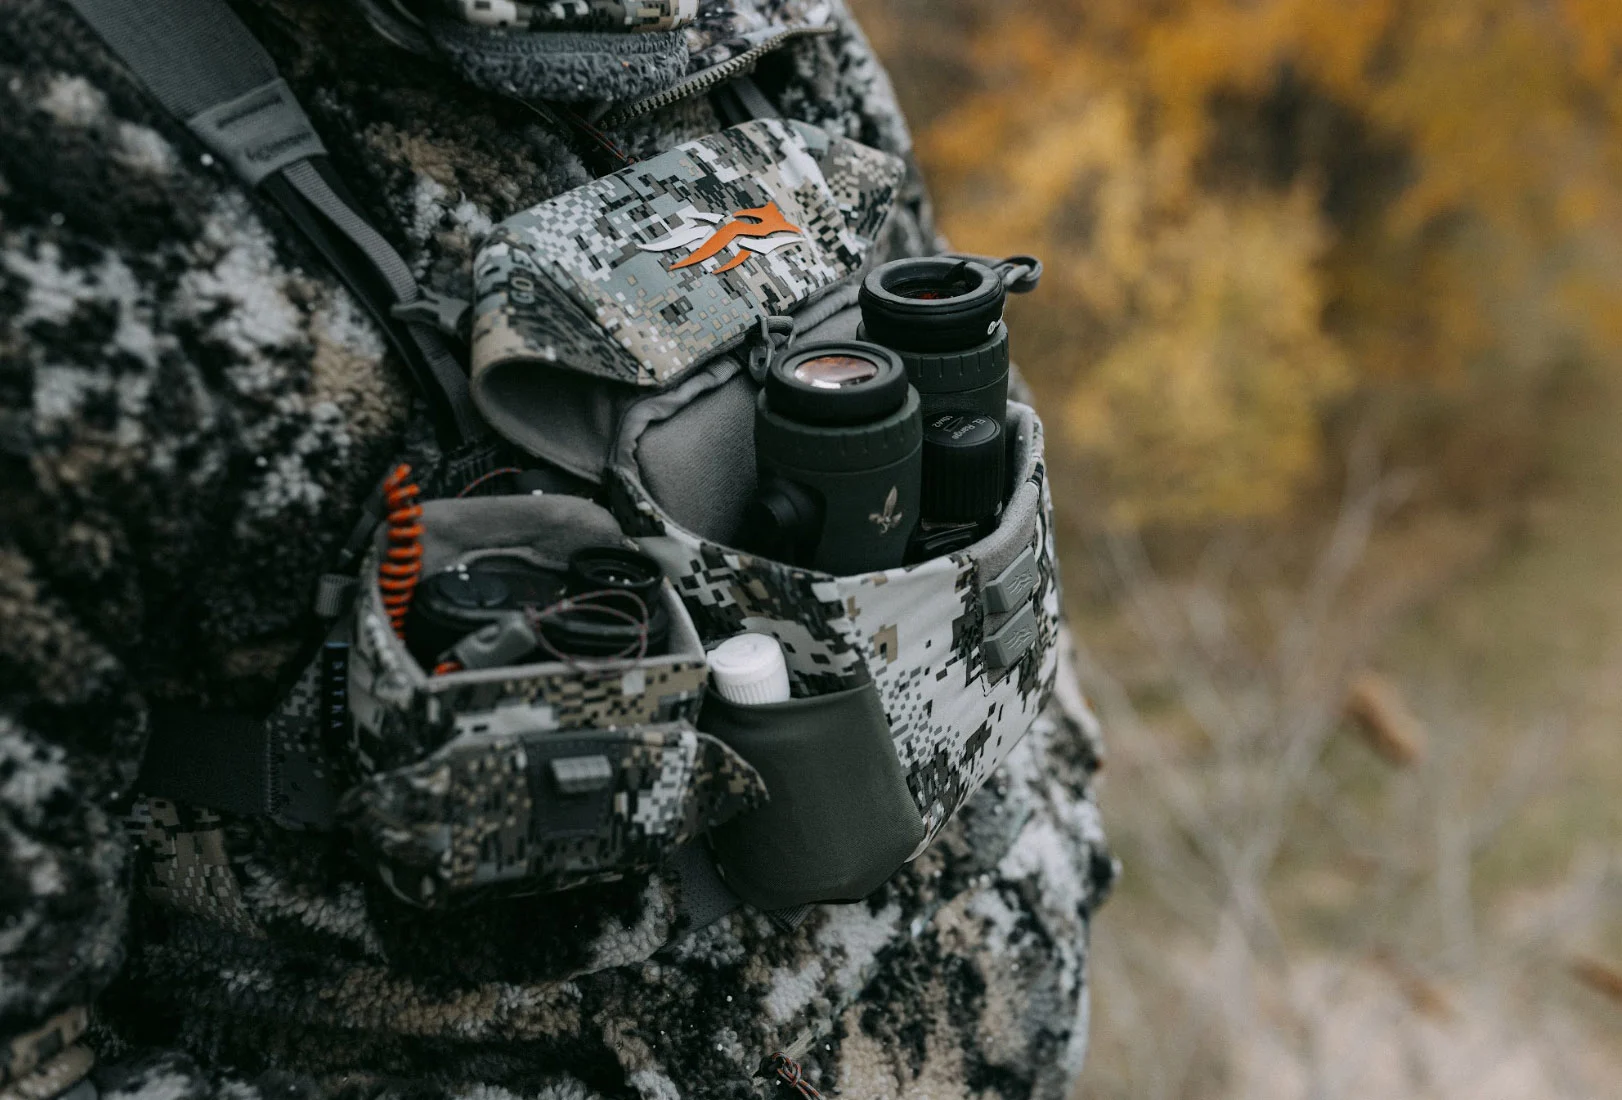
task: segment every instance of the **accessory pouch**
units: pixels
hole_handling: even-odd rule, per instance
[[[849,689],[775,704],[739,706],[709,691],[699,723],[756,767],[771,794],[768,802],[723,824],[709,834],[717,865],[729,887],[746,901],[767,912],[817,901],[860,901],[883,883],[924,841],[924,826],[890,743],[889,725],[873,683]]]
[[[702,138],[565,193],[505,220],[476,254],[471,386],[475,402],[497,432],[524,449],[594,481],[600,476],[619,416],[634,399],[667,387],[741,342],[769,316],[791,314],[860,271],[888,213],[904,167],[898,158],[800,122],[760,118]]]
[[[734,709],[710,699],[699,721],[762,770],[773,802],[739,817],[716,837],[720,869],[745,897],[766,870],[747,850],[752,843],[771,851],[785,881],[808,867],[806,882],[762,886],[756,893],[774,906],[831,900],[816,880],[829,858],[845,859],[849,881],[880,883],[924,847],[1024,736],[1050,696],[1057,669],[1060,602],[1041,422],[1029,407],[1010,402],[1007,419],[1011,475],[1009,497],[995,532],[963,551],[886,571],[838,578],[743,553],[727,546],[755,480],[745,412],[754,387],[739,365],[724,360],[632,410],[617,450],[612,490],[615,511],[645,551],[661,561],[707,646],[747,630],[769,634],[782,644],[797,703],[814,704],[847,692],[872,691],[884,722],[860,725],[896,762],[905,792],[861,806],[831,795],[807,811],[801,791],[790,796],[797,807],[785,827],[773,807],[785,775],[764,725],[738,733]],[[888,833],[904,797],[921,823],[916,846],[899,854],[847,838]],[[782,739],[810,752],[818,737],[789,704]],[[856,726],[834,730],[830,718],[823,736],[827,752],[869,759],[844,744]],[[666,467],[679,451],[681,465],[718,472],[700,486]]]
[[[353,610],[348,696],[353,718],[349,760],[355,782],[339,802],[339,819],[350,828],[364,857],[394,894],[417,905],[441,905],[476,888],[497,887],[518,893],[562,889],[650,868],[688,841],[765,798],[758,773],[723,742],[692,727],[708,677],[703,650],[689,616],[666,582],[660,589],[671,619],[666,653],[637,659],[555,661],[429,676],[393,631],[376,578],[387,533],[379,530]],[[422,513],[424,575],[431,575],[477,549],[520,552],[551,568],[585,545],[630,544],[609,512],[583,499],[560,494],[427,501]]]

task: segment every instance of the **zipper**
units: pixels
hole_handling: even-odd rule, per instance
[[[721,84],[749,72],[768,54],[780,48],[788,42],[798,38],[823,36],[833,33],[837,28],[829,24],[786,29],[727,61],[698,73],[665,90],[624,105],[611,111],[600,120],[600,125],[607,127],[618,126],[692,97],[706,93]]]

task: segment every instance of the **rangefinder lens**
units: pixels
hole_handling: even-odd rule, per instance
[[[805,360],[795,366],[793,372],[795,378],[818,389],[842,389],[864,384],[877,378],[881,371],[880,365],[868,357],[845,354],[828,354]]]

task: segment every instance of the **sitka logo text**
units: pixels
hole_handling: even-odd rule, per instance
[[[695,221],[659,240],[639,247],[644,251],[662,253],[690,247],[692,252],[668,268],[674,271],[697,265],[716,257],[734,245],[737,250],[727,262],[714,269],[714,274],[724,273],[738,267],[755,254],[766,255],[784,247],[804,243],[803,230],[789,223],[774,201],[760,207],[739,210],[728,216],[695,212],[687,215]]]
[[[882,513],[878,512],[870,513],[869,519],[879,528],[880,533],[886,535],[899,526],[904,517],[904,513],[896,511],[896,505],[898,501],[898,487],[892,487],[886,498]]]

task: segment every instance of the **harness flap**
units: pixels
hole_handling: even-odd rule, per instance
[[[415,765],[370,777],[346,795],[341,809],[367,859],[394,894],[413,904],[433,907],[468,889],[504,885],[534,892],[611,879],[652,867],[713,826],[764,801],[764,786],[755,771],[717,740],[680,722],[614,729],[465,734]]]
[[[521,447],[583,473],[579,456],[555,456],[560,422],[558,392],[569,372],[630,387],[663,388],[742,340],[765,316],[786,315],[859,270],[885,220],[905,167],[898,158],[798,122],[761,118],[684,145],[555,198],[505,220],[490,237],[475,259],[476,308],[472,353],[474,398],[495,428]]]

